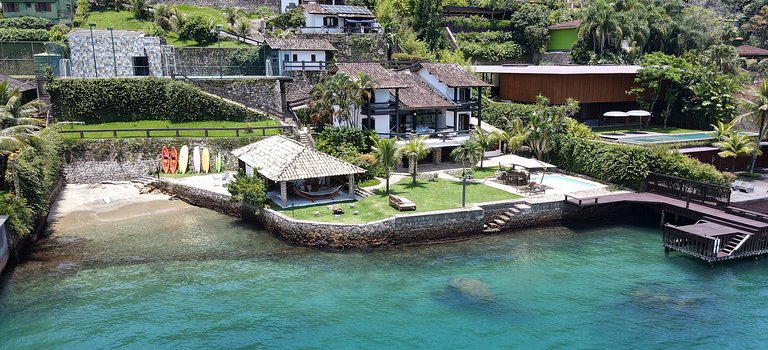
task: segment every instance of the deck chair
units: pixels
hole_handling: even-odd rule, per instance
[[[740,190],[742,185],[743,185],[743,181],[741,180],[735,180],[732,184],[731,188],[736,191]]]
[[[743,183],[739,190],[742,192],[749,193],[753,193],[754,191],[754,185],[751,183]]]

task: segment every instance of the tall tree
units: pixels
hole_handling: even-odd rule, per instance
[[[742,108],[744,109],[745,113],[739,116],[736,120],[744,120],[755,126],[758,131],[758,142],[763,140],[768,132],[768,80],[763,80],[759,87],[752,90],[749,98],[742,99]],[[751,161],[750,168],[750,172],[754,172],[754,168],[757,156],[755,153]]]
[[[748,22],[741,26],[741,29],[751,33],[756,37],[758,42],[761,47],[765,47],[766,41],[767,36],[768,38],[768,6],[763,6],[758,13],[751,17]]]
[[[609,48],[618,48],[623,37],[623,30],[614,3],[609,3],[605,0],[594,0],[587,8],[584,14],[579,32],[580,36],[589,38],[593,46],[593,51],[598,52],[602,52]]]
[[[373,143],[372,149],[376,160],[376,164],[382,167],[385,173],[386,193],[389,194],[390,188],[390,178],[392,170],[400,163],[401,159],[396,145],[397,139],[396,137],[390,138],[380,138],[372,135],[371,140]]]
[[[442,17],[442,7],[441,0],[416,0],[413,13],[413,28],[418,31],[418,37],[426,43],[430,51],[435,51],[440,50],[444,46]]]
[[[425,136],[415,138],[409,141],[401,148],[399,150],[400,155],[408,157],[409,161],[409,171],[412,176],[412,183],[416,183],[418,161],[426,157],[430,153],[431,149],[424,141],[428,138]]]
[[[461,161],[462,165],[462,177],[466,176],[466,170],[467,166],[474,167],[482,158],[484,151],[482,146],[476,141],[469,139],[460,143],[450,154],[453,159]]]
[[[733,165],[730,171],[736,171],[736,158],[743,155],[754,156],[762,154],[755,140],[748,136],[742,133],[734,133],[731,135],[726,137],[720,142],[715,145],[721,150],[717,155],[723,158],[733,157]]]
[[[715,66],[724,73],[731,74],[737,74],[742,62],[739,56],[736,48],[730,45],[720,44],[710,46],[707,50],[704,51],[703,56],[705,63],[711,64]]]
[[[241,37],[245,41],[247,37],[251,34],[251,25],[250,21],[246,18],[240,18],[229,28],[234,34],[238,36],[238,41]]]
[[[222,13],[222,15],[225,21],[232,27],[234,27],[236,22],[240,19],[243,15],[244,14],[242,10],[231,7],[225,7]]]

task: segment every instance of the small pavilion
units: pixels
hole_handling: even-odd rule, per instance
[[[267,196],[282,208],[335,202],[355,199],[355,183],[354,174],[365,173],[364,169],[308,147],[296,141],[281,135],[275,135],[234,150],[231,153],[238,158],[238,167],[246,174],[252,176],[256,174],[268,180],[267,185],[268,191]],[[347,195],[340,191],[346,186],[348,190]],[[294,194],[293,198],[289,197],[289,191]]]

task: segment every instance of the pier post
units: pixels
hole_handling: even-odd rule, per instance
[[[663,209],[661,212],[660,227],[663,227],[665,222],[665,212]]]

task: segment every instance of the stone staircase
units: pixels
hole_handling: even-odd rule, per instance
[[[149,184],[153,182],[159,180],[155,177],[147,176],[143,176],[141,177],[135,178],[131,180],[131,182],[139,187],[144,187]]]
[[[310,148],[314,148],[315,145],[314,140],[308,128],[304,127],[305,128],[299,128],[297,131],[297,140],[302,144]]]
[[[503,213],[497,214],[491,217],[491,218],[488,222],[484,224],[483,231],[485,233],[497,233],[506,230],[509,226],[510,221],[518,215],[525,211],[529,210],[530,206],[526,204],[516,204],[514,207],[506,209]]]
[[[364,188],[356,187],[355,190],[355,194],[364,198],[374,194],[372,192],[365,189]]]

